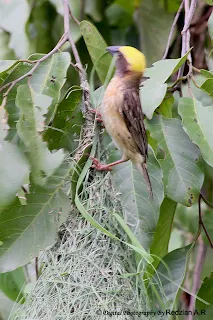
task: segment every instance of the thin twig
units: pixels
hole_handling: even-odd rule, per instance
[[[169,35],[167,44],[166,49],[162,58],[162,60],[166,59],[166,57],[167,57],[170,46],[171,41],[174,31],[174,29],[176,25],[181,12],[183,8],[184,2],[184,0],[182,0],[181,4],[173,22]]]
[[[213,243],[204,224],[202,219],[202,215],[201,204],[202,195],[200,194],[198,199],[198,203],[199,219],[199,231],[201,226],[202,227],[205,233],[211,247],[212,249],[213,247]]]
[[[82,111],[84,114],[85,122],[82,128],[80,138],[80,142],[76,153],[75,154],[75,161],[78,161],[80,157],[86,148],[92,143],[92,139],[94,135],[94,115],[89,111],[91,107],[91,102],[89,84],[88,84],[86,72],[83,66],[77,49],[73,39],[72,34],[70,31],[70,25],[68,22],[69,15],[79,26],[80,22],[74,17],[72,13],[67,0],[61,0],[63,1],[65,21],[64,23],[66,31],[68,35],[68,40],[70,44],[74,57],[76,63],[74,65],[78,72],[80,81],[80,85],[82,89],[83,93],[83,104]]]
[[[64,8],[64,26],[65,32],[66,32],[68,36],[68,40],[70,43],[73,53],[75,60],[79,67],[82,72],[83,70],[83,66],[81,62],[80,57],[79,55],[73,39],[70,32],[69,17],[70,14],[72,18],[73,16],[70,9],[68,2],[68,0],[63,0]]]
[[[176,85],[185,80],[187,80],[187,76],[182,76],[184,77],[179,78],[170,86],[167,88],[172,88],[176,87]]]
[[[75,69],[76,69],[77,72],[81,72],[81,69],[77,66],[79,65],[72,62],[70,62],[71,66]]]
[[[32,64],[34,64],[39,60],[31,60],[25,59],[21,59],[17,61],[20,62]]]
[[[74,41],[71,34],[70,29],[69,19],[69,15],[74,19],[68,3],[68,0],[63,0],[64,10],[64,28],[66,31],[68,35],[68,40],[70,44],[76,63],[76,67],[78,68],[79,72],[78,71],[79,75],[82,91],[83,89],[84,95],[84,103],[87,110],[89,108],[90,102],[89,85],[87,79],[86,73],[83,67],[79,54]]]
[[[187,14],[187,15],[183,30],[182,29],[182,34],[188,30],[190,26],[192,20],[196,9],[198,0],[192,0],[191,3],[189,11]],[[189,2],[185,0],[185,3]]]
[[[201,197],[204,202],[210,207],[213,208],[213,204],[206,199],[202,193],[201,192]]]
[[[201,73],[201,70],[197,68],[192,65],[192,69],[198,73]]]
[[[185,17],[184,26],[182,32],[182,46],[181,57],[182,57],[189,51],[190,47],[190,33],[189,28],[197,6],[197,1],[199,0],[192,0],[191,2],[190,9],[189,6],[189,2],[188,0],[184,0],[185,13]],[[185,64],[186,63],[184,63],[179,70],[178,74],[178,78],[182,77],[183,75]],[[189,59],[191,65],[191,53],[189,53],[188,58]]]
[[[207,247],[204,243],[201,237],[199,239],[197,252],[196,261],[194,269],[193,278],[193,283],[192,287],[191,292],[194,296],[191,295],[190,298],[190,302],[188,310],[193,312],[188,316],[188,320],[193,320],[194,316],[195,304],[196,299],[195,296],[199,287],[200,287],[200,278],[202,270],[203,262],[205,258],[207,251]]]
[[[197,87],[199,90],[200,88],[200,86],[198,85],[194,76],[192,72],[190,75],[192,81],[196,88]]]
[[[78,25],[80,24],[80,22],[72,13],[69,7],[69,14],[73,21]]]

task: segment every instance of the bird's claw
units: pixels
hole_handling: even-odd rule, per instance
[[[98,122],[102,124],[103,126],[103,121],[101,117],[97,117],[96,120]]]
[[[110,166],[106,165],[100,163],[98,159],[91,156],[90,155],[90,159],[91,159],[93,163],[91,167],[96,169],[98,171],[111,171],[112,169]]]
[[[95,109],[89,109],[90,112],[96,115],[96,121],[102,124],[103,126],[103,121],[101,115],[102,114]]]

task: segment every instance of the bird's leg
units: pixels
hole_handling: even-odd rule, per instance
[[[90,112],[96,115],[96,121],[103,124],[103,119],[102,121],[101,113],[99,112],[95,109],[89,109]]]
[[[95,157],[90,157],[90,158],[93,162],[93,163],[92,167],[99,171],[111,171],[113,166],[117,165],[118,164],[124,163],[125,162],[129,160],[127,159],[123,159],[123,158],[117,161],[113,162],[109,164],[101,164],[98,159],[94,158]]]

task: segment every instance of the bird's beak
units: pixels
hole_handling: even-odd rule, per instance
[[[112,54],[110,55],[113,55],[119,52],[119,50],[120,46],[110,46],[105,49],[110,53]]]

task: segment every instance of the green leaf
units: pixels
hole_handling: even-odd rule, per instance
[[[49,107],[49,111],[47,117],[47,123],[53,118],[57,108],[57,104],[59,103],[61,90],[66,81],[67,71],[70,65],[71,58],[69,52],[60,52],[62,53],[57,53],[53,55],[50,59],[45,60],[36,70],[31,78],[30,83],[33,90],[38,93],[44,94],[52,98],[52,102]]]
[[[0,275],[0,290],[10,299],[14,301],[24,303],[22,291],[25,283],[25,277],[24,272],[22,268],[19,268],[15,270],[10,272],[2,273]]]
[[[142,50],[145,55],[147,59],[148,67],[154,62],[162,58],[168,39],[168,37],[174,18],[173,14],[166,12],[161,6],[158,0],[143,0],[139,10],[138,15],[136,19],[139,33],[140,37],[140,42]]]
[[[167,84],[159,84],[153,85],[153,82],[148,82],[150,80],[147,80],[144,84],[144,85],[140,90],[140,96],[143,113],[145,114],[148,119],[152,119],[154,111],[162,102],[166,94],[167,90]],[[147,81],[148,83],[146,84]]]
[[[44,135],[44,139],[49,142],[48,143],[50,150],[59,149],[63,148],[72,152],[76,149],[81,130],[81,126],[83,125],[83,116],[81,111],[79,107],[82,100],[82,91],[80,87],[75,89],[74,88],[69,91],[65,97],[58,106],[55,116],[51,125]]]
[[[195,75],[196,87],[192,80],[190,80],[190,85],[193,95],[195,98],[197,100],[201,102],[203,106],[208,106],[212,105],[213,101],[213,97],[212,97],[206,92],[202,89],[201,88],[201,87],[205,82],[206,81],[206,76],[205,76],[203,72],[201,73],[203,74]],[[191,98],[191,95],[189,94],[188,85],[186,84],[182,84],[182,87],[183,97],[187,97]],[[210,76],[207,77],[208,78],[210,78]]]
[[[165,198],[161,205],[160,210],[160,214],[153,241],[150,248],[150,253],[159,257],[160,258],[164,257],[168,252],[168,248],[172,229],[174,216],[176,209],[177,203],[172,200]],[[154,258],[155,262],[152,264],[156,267],[159,263],[159,259]]]
[[[165,310],[168,309],[172,310],[175,306],[175,301],[176,297],[184,279],[186,270],[186,265],[189,252],[192,246],[188,244],[188,246],[172,251],[163,258],[163,262],[160,263],[153,277],[152,284],[150,284],[148,289],[150,300],[151,307],[160,310],[164,312],[163,319],[169,319],[170,315],[166,315]],[[158,296],[155,294],[158,293]]]
[[[0,60],[0,75],[1,77],[1,73],[6,72],[7,72],[13,67],[16,65],[18,61],[16,60]]]
[[[8,1],[0,1],[0,15],[1,27],[5,30],[10,33],[10,37],[9,48],[13,49],[17,57],[21,58],[25,58],[29,53],[28,41],[27,36],[25,32],[25,25],[28,18],[29,12],[29,6],[26,0],[12,0]]]
[[[183,126],[186,132],[190,138],[199,148],[201,152],[203,159],[211,166],[213,166],[213,132],[209,129],[212,127],[213,119],[213,111],[212,106],[207,107],[203,107],[201,103],[195,99],[189,98],[181,98],[179,104],[179,114],[181,115],[182,119]]]
[[[204,318],[208,320],[211,320],[213,315],[213,271],[210,276],[205,278],[198,292],[197,296],[202,299],[208,302],[211,305],[207,306],[204,302],[197,300],[196,301],[196,308],[200,313],[202,309],[204,313],[201,315],[196,317],[197,320],[200,320]],[[205,313],[205,317],[204,315]]]
[[[47,122],[54,117],[54,114],[57,108],[57,104],[59,103],[61,90],[66,80],[66,76],[67,70],[70,64],[70,54],[66,52],[55,54],[49,59],[41,63],[34,73],[30,79],[30,84],[33,90],[37,93],[43,94],[53,98],[50,106],[47,118]],[[12,140],[16,135],[16,124],[19,118],[19,110],[15,104],[17,89],[21,83],[19,83],[15,86],[14,86],[9,95],[6,108],[8,113],[8,123],[10,128],[7,140]],[[32,65],[27,63],[19,63],[14,69],[14,70],[8,77],[6,82],[12,81],[18,78],[29,71],[32,67]],[[29,57],[28,59],[33,60],[39,59],[44,55],[36,54]],[[27,78],[21,82],[23,83],[27,83]]]
[[[171,199],[186,206],[190,206],[196,201],[203,183],[204,176],[199,157],[200,157],[199,149],[190,141],[187,135],[182,128],[180,120],[176,119],[169,119],[159,116],[155,116],[151,121],[147,122],[147,128],[150,132],[150,135],[158,142],[159,148],[164,152],[164,159],[159,160],[162,168],[164,177],[163,177],[165,189],[165,194]]]
[[[145,249],[149,248],[151,242],[153,238],[159,215],[159,211],[161,203],[163,200],[163,193],[162,172],[159,163],[155,157],[152,148],[149,149],[148,170],[154,195],[153,200],[150,199],[144,178],[136,169],[130,161],[119,165],[115,166],[112,172],[113,174],[113,182],[115,185],[116,189],[119,193],[125,221],[130,227],[133,232]],[[115,152],[110,157],[110,162],[115,160],[115,156],[119,154]]]
[[[132,246],[134,246],[134,248],[138,248],[138,251],[136,251],[137,262],[139,263],[141,259],[141,253],[143,253],[144,258],[146,255],[147,259],[150,259],[150,255],[145,251],[141,244],[135,236],[124,220],[119,214],[115,213],[114,214],[114,215],[116,219],[124,231],[126,235],[127,235],[131,242]]]
[[[205,0],[207,4],[212,5],[213,5],[213,0]]]
[[[90,154],[92,145],[90,144],[88,145],[87,145],[83,151],[81,156],[77,163],[75,163],[75,165],[73,169],[73,172],[71,184],[71,190],[72,190],[71,194],[71,198],[74,203],[75,200],[76,190],[78,182],[79,177],[88,159],[88,154]],[[80,187],[79,188],[80,190]]]
[[[207,78],[213,78],[213,73],[207,70],[203,69],[201,69],[200,72],[201,75]]]
[[[24,265],[29,262],[32,258],[38,256],[40,250],[44,250],[49,246],[53,245],[59,225],[61,210],[64,201],[65,193],[62,200],[61,196],[62,188],[67,179],[70,177],[72,170],[71,164],[66,162],[57,169],[52,176],[48,178],[44,187],[32,186],[29,194],[26,195],[27,199],[27,204],[23,206],[18,203],[14,203],[11,207],[7,208],[0,213],[0,239],[1,243],[0,250],[0,272],[7,272],[15,269],[20,266]],[[66,216],[69,212],[63,212]]]
[[[156,108],[162,103],[166,93],[167,89],[167,84],[165,83],[173,73],[175,73],[186,60],[188,55],[188,52],[184,57],[177,59],[169,59],[158,61],[152,65],[154,66],[145,70],[144,76],[150,78],[142,83],[140,90],[140,97],[143,111],[147,118],[151,119]]]
[[[29,174],[29,164],[24,156],[16,146],[11,143],[4,141],[0,141],[0,164],[1,162],[0,169],[0,207],[7,206],[15,197],[16,193],[23,184],[25,179]]]
[[[206,79],[208,80],[204,81],[200,88],[204,91],[210,96],[213,98],[213,78],[209,78],[211,79]]]
[[[0,86],[3,83],[7,76],[7,73],[17,64],[17,60],[0,60]]]
[[[8,122],[9,128],[7,138],[7,140],[11,141],[15,138],[17,133],[16,126],[17,122],[19,118],[19,111],[15,104],[15,101],[17,92],[17,88],[20,84],[19,82],[17,85],[13,87],[8,96],[6,108],[8,115]],[[27,63],[18,63],[18,64],[13,70],[6,78],[5,83],[11,82],[29,71],[32,67],[32,65]],[[41,55],[34,55],[35,59],[40,58],[43,56]],[[27,79],[22,81],[22,83],[27,83]],[[31,58],[33,61],[32,57],[28,57]]]
[[[170,93],[166,94],[166,95],[164,99],[160,105],[158,109],[158,112],[163,116],[167,118],[172,118],[172,109],[174,102],[174,98],[172,94]]]
[[[41,116],[37,116],[37,112],[41,110],[47,110],[50,101],[43,95],[39,95],[40,99],[38,100],[38,94],[31,89],[26,85],[20,85],[17,90],[16,104],[20,111],[20,118],[17,124],[17,129],[19,136],[25,145],[29,160],[31,164],[32,168],[32,181],[37,184],[42,185],[44,184],[47,177],[51,175],[56,168],[62,163],[64,156],[63,151],[58,151],[55,153],[50,152],[38,133],[38,120]],[[45,107],[40,103],[49,103]]]
[[[87,21],[82,21],[80,24],[80,29],[87,47],[89,53],[96,70],[98,76],[101,82],[104,83],[112,59],[110,55],[108,54],[104,55],[106,52],[107,45],[105,41],[100,34],[94,25]]]
[[[186,55],[181,58],[175,59],[167,59],[158,61],[154,63],[152,67],[146,69],[144,76],[149,78],[157,83],[163,83],[167,81],[171,75],[175,73],[183,64],[185,62],[186,62],[189,52],[187,52]]]

